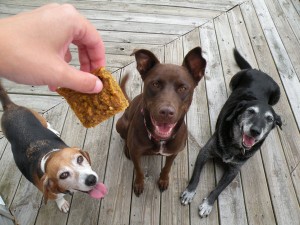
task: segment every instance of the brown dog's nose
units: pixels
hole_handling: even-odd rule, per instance
[[[175,114],[175,109],[173,107],[169,106],[165,106],[161,107],[159,111],[159,115],[167,118],[172,118]]]

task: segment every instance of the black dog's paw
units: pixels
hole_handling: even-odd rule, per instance
[[[201,218],[206,217],[209,215],[212,210],[213,205],[209,204],[208,200],[205,198],[202,203],[203,204],[199,205],[199,214]]]
[[[187,189],[181,194],[180,199],[182,205],[186,205],[192,202],[193,198],[196,193],[195,191],[188,191],[188,189]]]

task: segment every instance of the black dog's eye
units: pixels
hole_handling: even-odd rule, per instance
[[[59,178],[62,179],[67,179],[65,178],[69,177],[70,173],[68,172],[62,172],[64,173],[60,174]]]
[[[251,109],[246,110],[251,114],[255,114],[255,110],[250,108]]]
[[[81,156],[78,156],[77,161],[78,164],[81,164],[82,163],[84,159],[83,160],[83,156],[79,155]]]
[[[160,87],[160,83],[158,81],[154,81],[152,84],[153,87],[158,88]]]
[[[269,123],[270,121],[270,123],[274,121],[274,118],[271,116],[267,116],[266,118]]]

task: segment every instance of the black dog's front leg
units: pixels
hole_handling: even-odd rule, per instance
[[[185,205],[191,202],[196,192],[196,189],[198,185],[200,177],[200,175],[204,165],[211,156],[210,151],[211,153],[212,149],[216,147],[215,135],[214,134],[211,138],[198,154],[195,164],[192,176],[188,185],[185,191],[180,196],[182,205]]]
[[[238,166],[236,166],[228,165],[221,179],[214,190],[210,193],[208,197],[204,199],[202,203],[199,207],[199,213],[200,217],[208,216],[210,213],[212,209],[214,203],[217,198],[222,191],[231,183],[238,173],[240,171],[240,167]]]

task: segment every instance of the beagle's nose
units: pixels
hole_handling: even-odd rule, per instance
[[[96,176],[92,175],[90,175],[86,178],[85,183],[85,185],[90,186],[94,186],[96,184],[97,180]]]

